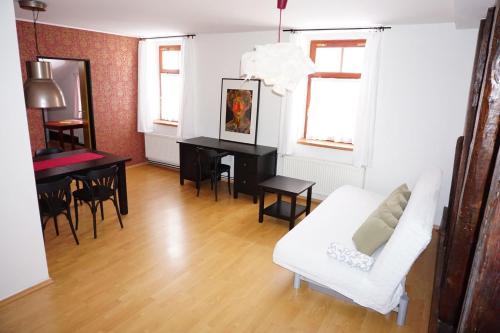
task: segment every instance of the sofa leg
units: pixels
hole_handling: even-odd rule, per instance
[[[294,275],[294,279],[293,286],[295,289],[299,289],[300,287],[301,282],[300,277],[300,275],[296,273]]]
[[[408,305],[409,299],[406,293],[405,293],[401,296],[398,309],[397,320],[397,325],[402,327],[405,323]]]

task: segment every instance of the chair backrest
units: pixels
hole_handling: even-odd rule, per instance
[[[412,265],[429,243],[432,236],[432,230],[435,218],[441,183],[441,171],[435,168],[423,173],[420,177],[412,192],[407,206],[394,232],[378,257],[370,273],[370,279],[375,286],[376,292],[380,297],[392,294],[399,284],[404,280]]]
[[[48,207],[49,211],[53,211],[56,207],[60,207],[60,202],[63,201],[69,205],[71,202],[71,192],[70,185],[72,181],[70,177],[65,177],[64,179],[58,180],[51,182],[38,184],[36,185],[38,198],[40,201],[44,201]]]
[[[84,178],[84,182],[92,191],[92,187],[95,186],[105,187],[113,191],[117,190],[117,178],[118,166],[112,166],[110,167],[101,169],[93,170],[87,173]]]
[[[59,153],[63,152],[64,151],[60,148],[56,147],[50,147],[52,148],[47,148],[39,149],[35,151],[35,156],[40,156],[52,154]]]
[[[207,174],[214,170],[219,162],[219,156],[216,150],[198,147],[197,150],[197,161],[198,167],[202,175]]]

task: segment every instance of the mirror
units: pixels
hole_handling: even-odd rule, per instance
[[[45,132],[45,141],[46,147],[58,147],[64,150],[71,150],[85,148],[96,149],[95,133],[91,89],[90,66],[90,61],[82,59],[54,58],[50,57],[37,57],[41,61],[46,61],[51,63],[53,77],[62,90],[66,103],[66,107],[62,108],[55,108],[43,110],[43,120]]]

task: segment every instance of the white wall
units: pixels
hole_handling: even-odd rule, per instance
[[[384,34],[381,63],[374,146],[373,164],[367,171],[366,188],[383,193],[387,193],[400,183],[406,182],[413,185],[421,171],[430,165],[437,165],[443,172],[443,181],[441,193],[440,206],[447,205],[451,181],[451,177],[456,139],[463,133],[463,129],[477,35],[477,29],[457,30],[452,23],[446,24],[406,26],[396,26]]]
[[[272,32],[231,33],[223,34],[198,34],[195,39],[196,45],[196,66],[197,70],[196,87],[196,107],[197,113],[196,131],[199,136],[219,137],[219,130],[221,87],[221,78],[239,78],[240,60],[242,54],[253,50],[254,45],[269,43],[275,43],[277,39],[276,31]],[[257,134],[257,144],[271,146],[278,145],[281,98],[273,93],[270,88],[261,85],[259,119]]]
[[[0,300],[4,299],[36,284],[48,279],[48,274],[37,203],[34,176],[25,106],[22,87],[20,66],[13,5],[13,1],[0,1],[0,42],[2,46],[2,55],[0,63],[0,90],[1,94],[0,103],[0,154],[5,158],[0,165],[0,209],[2,216],[0,220]]]
[[[384,32],[380,76],[378,106],[376,121],[373,165],[367,171],[365,188],[386,194],[402,182],[413,185],[421,171],[430,165],[436,165],[444,171],[444,177],[440,205],[446,205],[450,186],[455,140],[462,133],[477,33],[477,29],[456,30],[453,23],[445,24],[398,26]],[[196,134],[218,138],[221,77],[238,77],[241,54],[251,51],[255,45],[276,42],[276,31],[266,32],[215,34],[199,34],[196,38],[196,64],[197,68],[196,105]],[[257,144],[273,146],[278,145],[281,98],[273,94],[268,87],[263,87],[261,94]],[[351,163],[351,153],[330,149],[299,146],[295,154],[345,163]]]

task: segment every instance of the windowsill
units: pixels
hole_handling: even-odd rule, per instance
[[[153,121],[155,125],[156,124],[168,126],[176,127],[178,126],[178,122],[169,121],[160,119],[157,119]]]
[[[306,145],[325,148],[342,150],[347,151],[353,151],[354,146],[352,145],[354,144],[346,143],[334,142],[330,141],[316,140],[307,139],[301,138],[303,139],[299,139],[297,143],[301,144]]]

